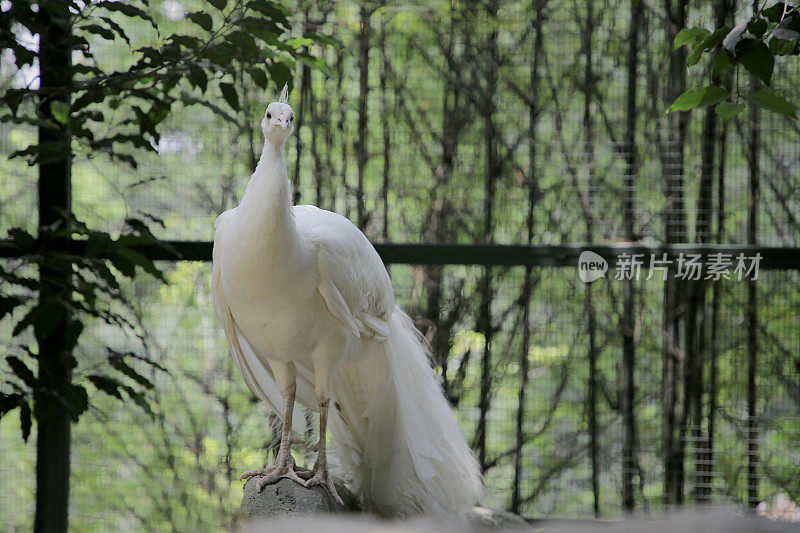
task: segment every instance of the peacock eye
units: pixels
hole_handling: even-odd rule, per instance
[[[271,114],[269,113],[267,113],[266,117],[267,119],[271,119]]]

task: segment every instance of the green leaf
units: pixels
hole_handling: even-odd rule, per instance
[[[669,109],[670,112],[679,111],[686,111],[697,108],[716,104],[728,97],[728,91],[720,87],[711,86],[707,87],[691,89],[678,96]]]
[[[74,319],[70,319],[65,330],[65,338],[64,340],[65,350],[71,350],[76,346],[80,336],[83,331],[84,327],[80,320]]]
[[[7,394],[7,393],[0,392],[0,418],[12,410],[17,408],[22,400],[24,398],[22,394],[16,393]]]
[[[202,46],[202,42],[197,37],[177,34],[173,34],[166,40],[169,42],[185,48],[199,48]]]
[[[750,99],[763,108],[791,118],[797,118],[795,106],[785,99],[772,93],[765,91],[759,91],[750,95]]]
[[[234,31],[227,35],[227,39],[235,45],[246,54],[259,54],[259,50],[252,36],[248,33],[241,31]]]
[[[793,15],[787,17],[779,23],[773,31],[773,35],[778,38],[785,40],[794,41],[800,39],[800,13],[794,13]]]
[[[748,23],[747,28],[748,32],[760,39],[766,31],[768,27],[767,22],[765,19],[758,17]]]
[[[776,22],[780,21],[783,16],[784,12],[784,8],[785,4],[782,2],[778,2],[772,6],[763,10],[761,13],[762,15],[772,22]]]
[[[207,31],[211,31],[213,24],[213,20],[211,16],[206,13],[198,12],[189,13],[186,17],[196,24],[202,28]]]
[[[311,38],[318,43],[327,45],[335,47],[342,47],[343,43],[339,40],[334,37],[316,32],[311,31],[305,33],[305,36]]]
[[[66,102],[55,100],[50,103],[50,110],[52,115],[54,119],[61,124],[65,124],[68,120],[69,116],[69,106]]]
[[[727,50],[723,48],[717,55],[712,68],[711,75],[712,79],[716,79],[722,74],[728,71],[732,67],[731,54]]]
[[[141,19],[149,22],[152,27],[157,30],[157,26],[151,17],[144,11],[134,6],[129,2],[121,2],[114,0],[105,0],[92,5],[96,8],[103,8],[109,11],[118,12],[128,17]]]
[[[30,435],[32,424],[32,415],[30,407],[26,401],[22,400],[19,404],[20,414],[20,424],[22,435],[24,442],[28,442],[27,441]]]
[[[117,381],[106,376],[96,375],[89,375],[88,379],[97,389],[107,394],[120,400],[124,399],[123,398],[119,390],[121,384]]]
[[[692,28],[686,28],[681,30],[676,36],[674,40],[673,50],[676,50],[682,46],[689,44],[693,44],[698,42],[706,37],[710,34],[709,30],[699,27],[694,27]]]
[[[701,56],[704,51],[711,49],[719,45],[730,31],[729,26],[723,26],[707,36],[694,47],[692,53],[687,58],[687,66],[692,66],[699,62]]]
[[[781,56],[788,55],[792,55],[795,51],[798,45],[796,41],[785,40],[774,36],[769,40],[769,48],[771,52],[775,55]]]
[[[120,388],[125,391],[130,398],[145,412],[152,417],[155,416],[151,408],[144,395],[131,387],[123,384]]]
[[[143,270],[158,279],[164,282],[164,274],[156,266],[154,262],[141,253],[130,248],[122,246],[117,249],[115,256],[111,260],[114,265],[122,274],[131,279],[135,278],[135,266],[139,266]],[[122,235],[117,241],[118,243],[129,236]],[[124,266],[122,269],[114,260],[119,260]]]
[[[72,384],[66,389],[63,400],[68,410],[70,418],[75,422],[77,422],[80,416],[88,407],[88,394],[85,388],[79,385]]]
[[[742,103],[736,104],[729,102],[721,102],[715,107],[715,111],[718,116],[725,122],[736,116],[740,114],[745,110],[746,106]]]
[[[257,85],[262,89],[266,90],[269,84],[269,82],[262,68],[258,67],[253,67],[249,72],[250,76]]]
[[[296,38],[293,38],[286,41],[286,44],[295,48],[307,47],[313,45],[313,40],[309,38],[305,37],[300,37]]]
[[[111,357],[109,360],[112,366],[126,376],[130,378],[147,389],[152,389],[154,386],[150,380],[140,374],[125,362],[121,357],[117,356],[118,357]]]
[[[169,372],[162,366],[156,362],[151,359],[147,357],[140,356],[132,352],[119,352],[109,348],[108,351],[112,356],[116,356],[135,359],[141,361],[150,366],[162,372],[169,374]]]
[[[765,43],[758,41],[741,57],[741,63],[749,72],[763,81],[766,85],[770,85],[772,75],[774,67],[774,56]]]
[[[302,54],[297,57],[301,62],[306,64],[326,74],[327,75],[331,75],[333,72],[329,65],[325,61],[323,58],[319,57]]]
[[[226,6],[227,4],[227,0],[208,0],[210,4],[219,10],[223,10]]]
[[[239,102],[238,95],[233,85],[229,83],[220,83],[220,87],[222,94],[226,101],[229,105],[234,111],[238,111],[240,108]]]
[[[6,315],[12,312],[14,308],[15,308],[22,303],[20,299],[16,297],[10,296],[0,296],[0,320]]]
[[[16,376],[20,378],[28,387],[33,387],[35,383],[35,377],[33,373],[22,360],[15,356],[7,356],[6,361],[9,366]]]
[[[285,26],[289,25],[287,18],[287,12],[281,5],[271,1],[265,0],[251,0],[247,5],[247,7],[260,13],[266,16],[267,18]]]
[[[40,340],[46,337],[55,330],[66,312],[64,305],[56,300],[49,299],[47,300],[42,300],[25,315],[16,325],[12,332],[12,336],[16,336],[31,324],[33,326],[35,336]]]
[[[124,31],[116,22],[111,19],[107,17],[100,17],[104,22],[124,40],[125,40],[128,45],[131,45],[130,39]]]
[[[79,29],[93,34],[98,35],[104,39],[109,40],[114,40],[115,36],[114,32],[104,27],[97,24],[90,24],[80,27]]]
[[[27,89],[9,89],[5,94],[4,98],[6,103],[11,110],[14,115],[16,115],[18,109],[23,100],[26,95]]]
[[[278,88],[282,87],[286,83],[290,83],[292,76],[292,72],[284,63],[274,63],[267,66],[270,76]]]

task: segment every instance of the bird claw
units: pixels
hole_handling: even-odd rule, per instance
[[[272,484],[284,478],[294,481],[300,485],[305,486],[305,480],[299,476],[310,477],[313,472],[296,466],[294,459],[290,456],[287,460],[279,462],[271,466],[264,468],[247,471],[242,474],[239,479],[244,480],[253,477],[260,476],[256,486],[257,492],[261,492],[266,485]]]
[[[344,503],[342,499],[338,494],[331,476],[326,467],[321,471],[316,471],[311,478],[307,479],[303,485],[307,488],[319,485],[325,486],[333,498],[339,505],[344,506]]]
[[[305,487],[305,480],[308,480],[314,476],[314,471],[312,470],[307,469],[303,468],[300,468],[296,470],[296,472],[297,476],[304,480],[303,484]]]

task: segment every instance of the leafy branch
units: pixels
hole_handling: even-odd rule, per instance
[[[710,83],[702,87],[687,90],[676,99],[669,108],[669,112],[684,111],[714,105],[716,114],[725,122],[742,113],[746,106],[738,100],[744,96],[738,86],[732,95],[721,83],[723,75],[742,66],[765,87],[743,97],[762,108],[793,119],[797,118],[796,106],[783,97],[768,89],[772,83],[776,56],[800,56],[800,9],[781,1],[765,9],[766,1],[753,16],[732,28],[725,26],[712,32],[702,27],[687,28],[677,34],[674,41],[674,51],[684,46],[692,49],[687,58],[687,66],[691,67],[699,63],[702,57],[707,54],[711,57]],[[729,101],[731,96],[735,97],[735,101]]]
[[[69,218],[69,224],[44,233],[39,239],[21,229],[12,229],[3,245],[5,254],[23,257],[25,262],[62,266],[72,273],[69,280],[30,277],[24,264],[14,264],[10,269],[0,268],[0,320],[11,321],[12,337],[16,339],[4,361],[10,372],[4,373],[2,388],[13,392],[0,392],[0,418],[15,409],[19,410],[23,438],[27,441],[31,428],[31,406],[34,395],[46,396],[66,410],[74,422],[89,407],[89,395],[84,385],[74,382],[63,390],[54,390],[42,385],[35,372],[40,363],[40,345],[65,318],[65,366],[72,369],[79,365],[74,353],[88,319],[96,319],[142,338],[125,311],[131,307],[123,288],[123,280],[133,281],[140,270],[164,282],[164,275],[154,262],[136,250],[143,246],[162,246],[142,220],[130,217],[126,222],[126,230],[116,239],[105,233],[93,230],[74,218]],[[107,349],[105,371],[88,375],[87,380],[97,390],[121,400],[126,396],[147,412],[151,412],[145,394],[154,384],[135,367],[143,365],[163,370],[156,362],[132,352],[121,352]],[[69,294],[40,290],[43,284],[60,287],[67,284],[70,288]],[[73,254],[67,245],[71,240],[79,241],[83,245],[81,254]],[[25,332],[31,332],[37,343],[30,345]]]
[[[321,58],[313,56],[309,50],[316,41],[309,37],[290,38],[291,26],[286,8],[269,0],[210,0],[206,9],[186,14],[186,18],[193,23],[192,31],[169,34],[154,45],[133,48],[124,26],[143,22],[159,31],[157,24],[147,12],[148,0],[128,2],[101,1],[96,3],[68,2],[72,16],[58,23],[70,26],[70,46],[78,60],[73,66],[72,85],[44,90],[30,87],[12,88],[0,95],[0,105],[10,111],[0,116],[0,121],[33,125],[66,125],[74,141],[88,154],[104,153],[135,168],[136,161],[124,147],[155,151],[159,138],[158,127],[169,115],[174,104],[202,105],[226,118],[224,109],[207,105],[212,99],[210,91],[218,91],[233,112],[239,110],[241,104],[233,87],[250,80],[265,91],[272,82],[279,86],[291,82],[293,65],[299,60],[324,71],[327,67]],[[20,36],[27,32],[34,35],[47,30],[34,6],[27,2],[15,2],[0,22],[0,48],[12,51],[17,69],[35,65],[36,51],[29,48]],[[103,68],[96,59],[91,43],[98,39],[126,43],[135,62],[124,69]],[[14,153],[10,157],[25,157],[31,165],[48,162],[61,156],[52,144],[36,143]],[[109,110],[123,118],[109,125]],[[43,105],[36,105],[37,99],[44,99]]]

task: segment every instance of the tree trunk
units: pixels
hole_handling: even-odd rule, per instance
[[[425,227],[426,238],[435,242],[449,242],[455,239],[456,224],[453,215],[455,211],[452,197],[448,194],[462,131],[465,124],[464,117],[467,113],[459,79],[454,76],[444,76],[442,92],[442,116],[441,129],[437,136],[440,155],[431,169],[433,183]],[[429,336],[435,365],[441,370],[445,394],[454,406],[459,400],[462,393],[458,390],[460,375],[450,378],[447,366],[452,340],[452,330],[459,318],[463,297],[458,291],[453,291],[449,298],[452,308],[446,315],[442,315],[442,300],[446,298],[443,277],[444,267],[440,265],[428,265],[423,268],[426,299],[423,316],[432,332]],[[447,25],[438,36],[442,43],[442,54],[450,72],[463,61],[455,45],[462,33],[469,30],[463,22],[463,14],[455,10],[464,8],[453,4],[448,12]]]
[[[310,100],[310,67],[306,64],[302,65],[299,80],[299,97],[295,108],[296,114],[295,132],[296,140],[294,174],[292,182],[293,196],[293,204],[298,205],[301,200],[301,180],[303,145],[302,132],[303,126],[306,120],[305,116],[309,106]]]
[[[521,300],[523,308],[522,348],[519,357],[519,383],[518,404],[516,416],[516,434],[514,454],[514,473],[510,511],[518,515],[521,511],[522,497],[521,493],[523,468],[522,463],[523,451],[525,440],[524,423],[526,416],[527,387],[528,381],[530,342],[530,303],[533,287],[532,268],[528,265],[525,270]],[[534,0],[532,7],[536,17],[535,28],[535,36],[530,73],[529,92],[529,112],[528,149],[529,166],[527,182],[528,192],[528,210],[526,218],[527,241],[530,246],[534,240],[534,220],[535,206],[538,200],[537,167],[537,125],[539,109],[536,104],[539,85],[539,64],[543,48],[542,20],[543,16],[543,0]]]
[[[675,269],[669,268],[664,288],[664,308],[662,362],[663,459],[664,463],[664,500],[666,505],[682,503],[683,481],[683,464],[679,431],[676,423],[681,417],[675,407],[682,404],[679,377],[682,372],[681,330],[680,326],[683,288],[679,280],[675,279]],[[661,149],[661,156],[665,178],[665,210],[666,242],[672,244],[685,241],[686,235],[684,188],[684,165],[687,113],[677,112],[667,115],[667,138]],[[669,78],[664,101],[668,104],[684,92],[686,85],[686,53],[684,48],[672,51],[672,43],[677,34],[686,24],[688,2],[684,0],[666,0],[665,5],[669,66]]]
[[[369,55],[371,31],[371,18],[373,11],[363,2],[360,7],[360,30],[358,36],[359,97],[358,102],[358,130],[356,135],[355,152],[358,178],[356,194],[356,208],[357,226],[364,231],[369,220],[369,216],[365,208],[364,192],[366,166],[368,158],[367,148],[368,126],[369,69]]]
[[[391,161],[391,137],[390,124],[391,112],[387,95],[387,77],[389,68],[386,47],[386,29],[387,23],[385,19],[381,21],[381,28],[379,42],[379,49],[382,60],[382,67],[380,72],[381,110],[381,127],[383,134],[383,168],[382,177],[381,198],[383,206],[383,218],[382,237],[384,242],[389,242],[389,200],[388,202]]]
[[[704,280],[690,282],[690,310],[687,314],[686,332],[693,332],[693,343],[687,342],[684,418],[688,420],[688,426],[691,430],[691,441],[695,448],[694,499],[701,504],[707,502],[710,494],[710,486],[708,455],[708,435],[704,436],[702,431],[703,421],[703,409],[702,400],[705,393],[704,377],[709,348],[706,343],[707,332],[706,297],[708,282]],[[716,112],[709,107],[705,113],[701,144],[701,171],[696,226],[695,243],[706,244],[711,242],[711,223],[713,212],[713,185],[716,156],[715,151],[718,138]],[[727,24],[730,13],[730,0],[720,0],[715,7],[715,21],[717,28]]]
[[[599,457],[599,442],[597,400],[597,325],[591,283],[585,284],[588,340],[587,355],[589,367],[587,403],[589,438],[589,448],[591,468],[591,483],[593,499],[593,513],[596,519],[600,516]],[[584,30],[583,52],[585,58],[584,81],[583,79],[584,97],[583,127],[585,134],[585,142],[589,206],[588,211],[591,216],[592,198],[594,190],[594,134],[591,107],[594,94],[593,51],[593,33],[595,22],[592,2],[586,2],[586,22]],[[586,219],[586,243],[594,243],[594,225],[590,219]]]
[[[338,127],[341,155],[341,164],[339,174],[339,178],[345,189],[345,202],[344,209],[346,218],[350,218],[351,214],[351,208],[348,184],[347,180],[348,176],[348,141],[346,133],[347,117],[347,98],[343,87],[343,83],[345,79],[344,60],[345,54],[340,54],[337,58],[335,66],[336,80],[336,90],[338,98],[338,106],[339,114],[337,127]],[[329,180],[332,189],[331,194],[331,208],[335,210],[335,204],[337,195],[335,190],[333,190],[333,180]]]
[[[758,459],[758,440],[759,434],[757,420],[757,398],[756,379],[758,360],[758,292],[755,280],[750,279],[748,283],[747,324],[747,348],[748,360],[747,383],[747,422],[748,432],[747,445],[748,453],[747,476],[747,506],[753,512],[759,502],[759,481],[757,469]],[[749,155],[749,184],[747,240],[750,245],[757,244],[758,222],[757,218],[760,193],[760,113],[758,107],[751,103],[749,127],[751,134],[748,147]],[[755,77],[751,77],[751,91],[755,91],[760,83]],[[753,5],[754,12],[758,10],[758,1],[754,0]]]
[[[695,499],[702,498],[698,484],[701,475],[704,452],[702,429],[702,400],[704,392],[705,349],[706,321],[705,305],[707,282],[703,279],[686,281],[685,285],[688,293],[687,312],[685,316],[685,327],[686,341],[683,406],[681,428],[690,436],[689,440],[695,460],[695,466],[693,494]],[[702,244],[709,244],[711,235],[711,226],[713,182],[717,118],[714,109],[708,108],[705,113],[701,141],[701,157],[700,180],[695,229],[695,242]],[[685,440],[678,444],[684,449],[686,445]]]
[[[499,61],[497,41],[498,33],[496,28],[498,7],[498,0],[489,0],[485,5],[491,29],[487,38],[483,74],[485,80],[484,107],[482,111],[484,122],[485,168],[484,213],[484,241],[488,244],[493,242],[493,217],[495,198],[495,185],[500,171],[498,167],[499,161],[497,146],[497,134],[494,116],[495,109],[494,96],[496,91],[498,78],[497,67]],[[478,439],[478,459],[481,470],[485,471],[487,456],[487,419],[489,410],[492,378],[491,373],[493,324],[491,313],[491,304],[493,297],[492,268],[487,266],[480,284],[481,299],[479,313],[479,329],[484,335],[484,348],[480,380],[479,416],[477,431]]]
[[[318,130],[320,126],[320,107],[324,107],[317,101],[324,96],[315,94],[313,90],[313,78],[310,74],[308,81],[310,89],[309,108],[309,126],[311,133],[310,144],[309,148],[311,153],[313,167],[312,172],[314,181],[315,195],[315,205],[322,207],[322,181],[323,165],[319,147],[319,134]]]
[[[718,357],[719,353],[717,328],[719,319],[721,288],[721,282],[712,284],[712,303],[709,348],[709,377],[706,440],[705,467],[701,483],[704,489],[703,496],[706,501],[710,501],[713,487],[715,425],[717,413],[718,377]],[[717,208],[717,226],[716,241],[720,244],[724,242],[725,236],[725,178],[727,134],[727,124],[723,122],[718,139]],[[731,82],[730,75],[726,80],[726,87],[730,90]]]
[[[68,527],[69,482],[70,472],[70,420],[66,407],[57,397],[69,387],[71,380],[71,355],[66,344],[66,329],[69,317],[64,316],[50,334],[39,341],[39,365],[36,390],[34,390],[34,415],[37,427],[36,470],[36,501],[34,529],[37,533],[66,532]],[[56,224],[64,229],[66,222],[63,216],[71,211],[71,145],[68,125],[54,120],[51,106],[57,101],[69,107],[72,84],[70,13],[67,4],[51,3],[39,4],[42,24],[39,47],[40,83],[39,114],[55,126],[41,125],[38,130],[39,144],[52,143],[59,146],[48,151],[46,161],[39,164],[38,188],[39,192],[39,234],[44,237]],[[65,282],[71,275],[71,264],[50,261],[40,265],[40,299],[65,299],[71,297]],[[66,246],[63,241],[54,246]]]
[[[634,484],[636,435],[634,407],[635,395],[635,351],[634,328],[634,278],[623,280],[623,307],[621,321],[621,327],[623,339],[622,386],[620,401],[623,423],[622,466],[622,507],[627,514],[634,510]],[[625,144],[626,148],[626,168],[624,180],[623,217],[625,236],[629,242],[634,241],[634,196],[635,176],[637,172],[636,136],[639,32],[643,17],[643,3],[639,2],[632,7],[629,35],[629,48],[627,62],[627,99]]]

